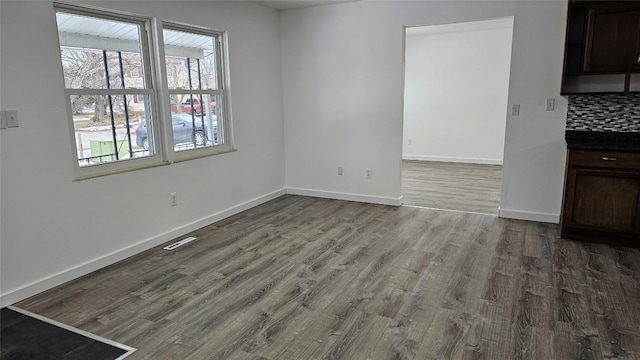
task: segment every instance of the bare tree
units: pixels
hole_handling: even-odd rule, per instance
[[[66,88],[79,89],[103,89],[107,87],[106,78],[104,53],[100,50],[66,47],[61,47],[61,55]],[[107,52],[107,68],[109,75],[109,87],[114,88],[122,88],[121,72],[123,72],[126,80],[128,75],[140,67],[140,55],[133,53],[122,53],[122,68],[121,70],[117,52]],[[95,123],[102,123],[107,114],[108,104],[107,97],[98,95],[86,95],[84,96],[71,96],[71,102],[72,112],[77,113],[89,106],[94,106],[94,115],[91,120]],[[124,84],[128,87],[141,87],[142,84]],[[128,103],[133,99],[127,99]]]
[[[186,69],[185,63],[188,59],[180,57],[167,56],[165,61],[167,72],[167,78],[169,89],[189,89],[189,78]],[[172,99],[176,104],[176,111],[179,113],[183,112],[181,104],[185,101],[186,94],[172,94]]]

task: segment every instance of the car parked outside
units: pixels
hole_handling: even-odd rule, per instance
[[[196,116],[195,119],[195,130],[194,132],[193,119],[191,115],[172,114],[172,120],[173,138],[174,146],[179,144],[192,143],[197,147],[205,146],[207,139],[207,129],[203,125],[202,117]],[[136,138],[136,144],[146,150],[149,150],[149,144],[147,128],[147,123],[144,119],[135,130]],[[217,123],[213,122],[212,131],[214,143],[217,142]]]
[[[202,114],[202,107],[200,103],[200,100],[197,96],[192,98],[187,98],[182,104],[182,112],[188,114]],[[212,100],[210,104],[210,109],[212,113],[215,113],[216,103]]]

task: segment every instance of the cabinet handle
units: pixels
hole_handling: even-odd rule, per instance
[[[617,161],[617,158],[615,157],[604,157],[603,155],[602,160],[607,161]]]
[[[637,65],[640,65],[640,55],[639,53],[637,60]]]

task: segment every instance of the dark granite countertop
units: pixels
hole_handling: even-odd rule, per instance
[[[567,148],[574,150],[596,150],[617,151],[640,152],[640,132],[630,132],[600,131],[575,130],[567,129],[565,132],[565,139],[567,143]]]

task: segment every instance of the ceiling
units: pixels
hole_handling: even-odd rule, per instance
[[[251,0],[252,2],[259,3],[265,6],[278,10],[283,10],[297,8],[309,7],[326,5],[358,1],[362,0]]]

